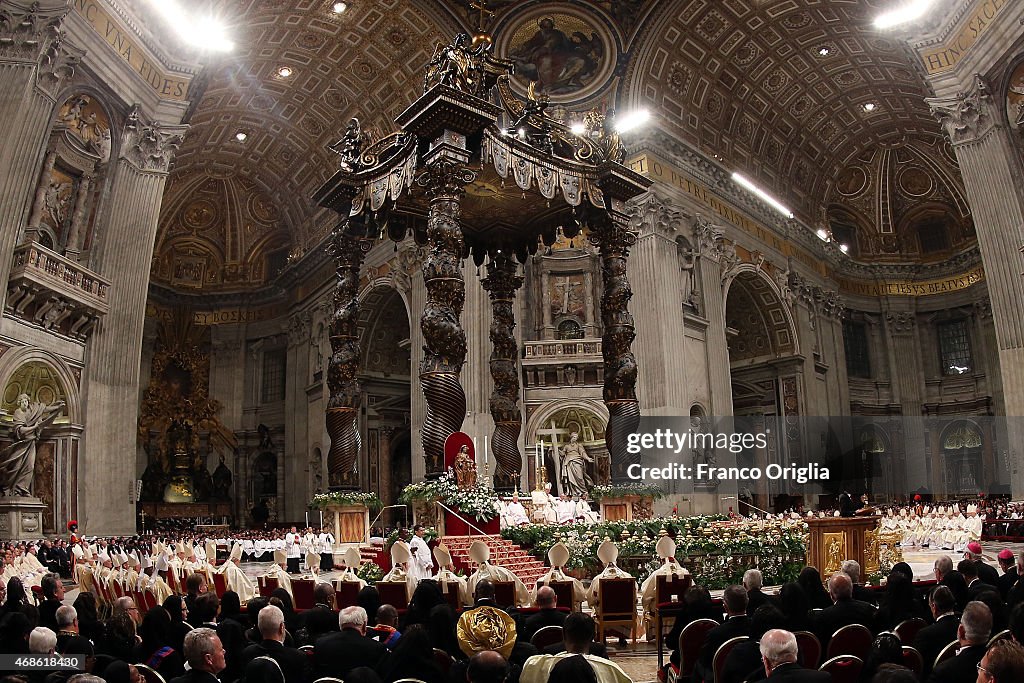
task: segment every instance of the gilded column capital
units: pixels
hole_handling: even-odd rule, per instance
[[[970,88],[952,97],[936,98],[926,98],[932,114],[944,128],[952,144],[957,145],[978,140],[995,127],[997,119],[989,85],[981,75],[976,74]]]
[[[161,173],[167,173],[174,154],[183,141],[189,125],[163,125],[147,120],[136,105],[130,113],[126,122],[120,156],[134,165],[140,170]]]

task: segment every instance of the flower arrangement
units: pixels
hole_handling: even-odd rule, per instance
[[[656,485],[635,483],[628,484],[615,484],[594,486],[590,491],[591,500],[598,501],[605,498],[619,498],[627,496],[636,496],[649,497],[657,500],[665,497],[666,493],[662,488]]]
[[[357,570],[356,575],[368,583],[375,583],[384,577],[384,571],[380,566],[373,562],[367,562],[361,564]]]
[[[325,509],[330,506],[341,505],[365,505],[368,509],[376,511],[382,508],[383,504],[376,492],[344,491],[335,491],[328,493],[315,494],[310,504],[311,508]]]
[[[409,503],[418,500],[438,500],[448,507],[452,508],[463,514],[473,516],[478,522],[486,522],[499,515],[495,492],[489,487],[479,484],[466,488],[460,488],[457,484],[454,472],[450,469],[437,479],[409,485],[403,491],[400,497],[400,502]]]
[[[761,569],[767,583],[782,583],[795,578],[804,565],[807,542],[807,525],[801,521],[763,521],[751,520],[733,521],[722,514],[691,517],[675,517],[627,522],[605,522],[594,524],[552,525],[528,525],[503,529],[503,537],[532,550],[533,554],[543,561],[552,545],[560,541],[569,548],[570,558],[566,568],[584,570],[596,573],[601,569],[596,558],[597,548],[605,538],[612,538],[619,547],[620,565],[641,581],[657,567],[655,546],[662,530],[674,537],[677,545],[676,558],[693,573],[700,584],[710,588],[721,588],[741,580],[743,571],[754,566]]]

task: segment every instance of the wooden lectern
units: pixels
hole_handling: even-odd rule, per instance
[[[862,581],[869,572],[869,567],[878,567],[877,542],[871,541],[878,524],[878,517],[874,515],[858,517],[821,517],[805,518],[809,528],[809,542],[807,558],[807,564],[818,568],[823,580],[827,581],[832,574],[841,570],[842,561],[849,559],[857,561],[862,569]]]

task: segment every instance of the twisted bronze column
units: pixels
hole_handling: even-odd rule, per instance
[[[487,264],[488,275],[480,282],[491,298],[492,318],[489,334],[492,345],[489,367],[495,385],[488,403],[495,427],[492,437],[492,446],[496,464],[494,483],[497,490],[518,489],[522,460],[517,441],[521,430],[521,414],[518,402],[520,387],[517,363],[518,347],[513,332],[515,327],[514,302],[515,291],[523,284],[523,278],[516,275],[516,264],[510,254],[499,252]]]
[[[629,456],[625,448],[627,435],[635,430],[639,423],[640,411],[635,389],[637,374],[637,362],[630,348],[635,336],[634,320],[628,309],[628,303],[633,295],[627,275],[627,261],[630,247],[637,241],[626,221],[612,217],[592,234],[599,247],[603,284],[601,311],[603,327],[602,346],[604,366],[603,398],[609,412],[609,422],[605,437],[612,457],[612,478],[619,479],[624,478],[628,465],[637,460],[637,456]]]
[[[467,348],[466,336],[461,326],[460,317],[465,299],[465,285],[461,271],[461,261],[464,245],[460,222],[461,215],[460,204],[465,185],[476,177],[458,161],[442,157],[434,161],[417,180],[425,188],[430,201],[427,232],[428,247],[422,268],[427,297],[420,323],[424,341],[424,355],[420,367],[420,382],[427,405],[426,415],[422,430],[422,438],[427,476],[437,476],[444,468],[443,445],[448,436],[461,429],[466,411],[466,397],[460,382],[460,375]]]
[[[330,341],[332,352],[329,362],[327,379],[329,398],[326,410],[326,424],[331,443],[328,455],[328,481],[331,488],[358,488],[358,474],[355,468],[361,445],[357,419],[362,389],[356,376],[360,360],[360,349],[358,339],[358,304],[359,274],[363,259],[371,245],[371,241],[349,234],[350,219],[345,219],[333,230],[330,237],[330,248],[336,263],[337,282],[334,293],[330,327]]]

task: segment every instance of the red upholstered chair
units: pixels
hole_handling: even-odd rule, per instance
[[[714,675],[714,680],[718,681],[722,680],[721,673],[727,657],[733,648],[740,643],[749,640],[748,636],[738,636],[726,641],[718,648],[713,657],[712,664]]]
[[[798,659],[805,668],[812,669],[817,668],[821,660],[821,656],[822,648],[819,640],[813,633],[806,631],[797,631],[793,633],[796,638],[798,646]]]
[[[361,584],[353,581],[335,581],[335,604],[337,609],[340,610],[346,607],[358,605],[358,596]]]
[[[227,585],[225,575],[221,573],[213,573],[213,577],[214,589],[219,599],[227,590]]]
[[[682,629],[679,639],[680,665],[679,678],[689,680],[692,674],[707,633],[720,624],[712,619],[696,619]]]
[[[401,615],[408,609],[408,602],[407,583],[403,581],[401,582],[377,582],[375,585],[379,594],[381,604],[391,604]]]
[[[865,626],[858,624],[851,624],[838,629],[833,635],[829,643],[825,659],[832,659],[840,655],[852,655],[861,659],[865,657],[870,649],[873,638],[871,633]]]
[[[902,621],[894,628],[894,632],[899,638],[903,645],[910,645],[919,631],[928,624],[926,621],[920,618],[915,617]]]
[[[636,601],[637,585],[634,578],[605,578],[600,581],[598,587],[598,606],[596,616],[598,641],[604,644],[608,628],[628,628],[630,639],[635,639],[637,619]]]
[[[942,663],[956,656],[956,652],[960,646],[958,641],[954,640],[942,649],[936,658],[931,669],[933,670]]]
[[[902,655],[903,665],[915,673],[919,678],[922,674],[924,665],[923,658],[919,651],[912,647],[904,645],[902,648]]]
[[[259,585],[259,594],[264,597],[270,597],[273,591],[279,587],[279,581],[277,577],[261,576],[258,577]]]
[[[822,665],[819,670],[830,673],[832,678],[832,683],[858,683],[863,665],[863,661],[858,657],[851,655],[841,655],[831,658]]]
[[[312,608],[315,604],[313,593],[315,585],[315,581],[310,579],[293,579],[291,582],[294,607],[297,610],[304,610]]]
[[[144,611],[147,611],[156,607],[158,604],[155,594],[151,590],[147,589],[140,592],[141,594],[141,604],[144,605]]]
[[[554,590],[557,598],[556,607],[565,607],[571,610],[573,609],[573,593],[574,585],[572,581],[552,581],[547,584]]]
[[[664,642],[664,624],[666,618],[678,617],[683,608],[682,598],[692,585],[692,579],[691,575],[668,577],[659,574],[656,578],[656,604],[654,610],[656,634],[656,644],[658,655],[658,669],[662,669],[664,656],[663,646]]]
[[[517,606],[516,593],[516,584],[512,581],[492,581],[495,593],[495,602],[497,606],[504,608]]]
[[[563,627],[555,625],[550,625],[541,628],[536,631],[531,638],[530,642],[541,652],[547,647],[563,641]]]
[[[433,648],[433,655],[434,663],[443,675],[447,676],[454,662],[453,657],[443,650],[438,648]]]
[[[448,605],[457,613],[463,609],[460,592],[460,583],[452,581],[446,581],[441,584],[442,592]]]
[[[988,642],[988,647],[991,647],[995,642],[1006,639],[1010,639],[1012,636],[1011,631],[1007,629],[1000,632],[992,636]]]

